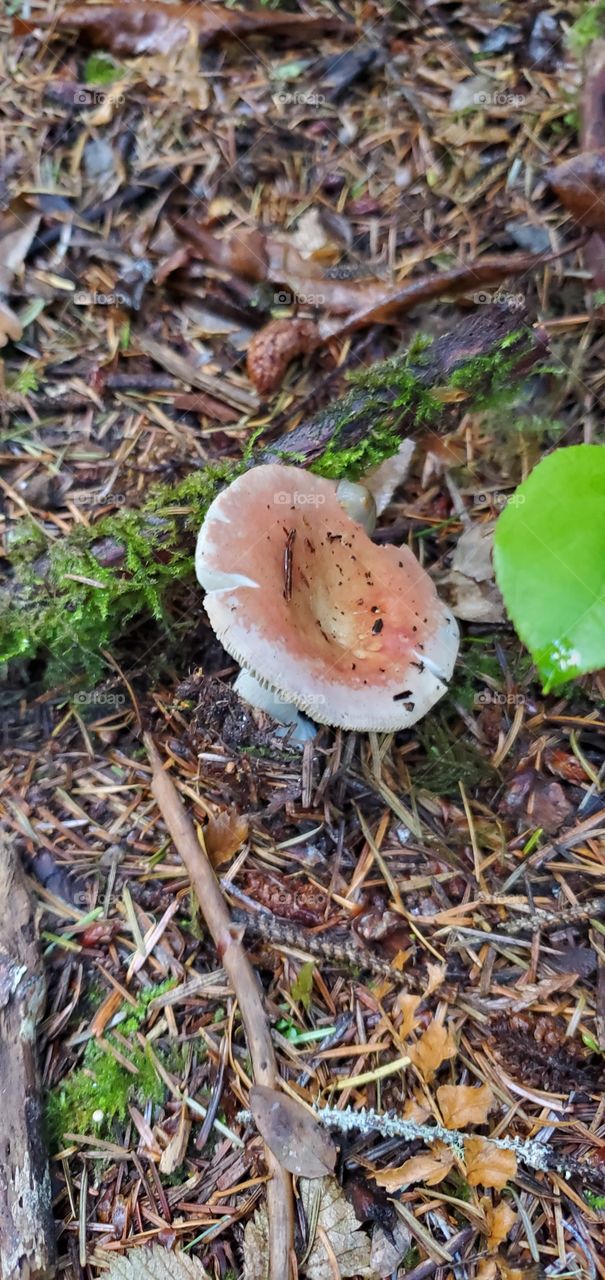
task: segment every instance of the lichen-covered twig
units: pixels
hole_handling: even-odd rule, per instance
[[[381,1136],[399,1138],[409,1142],[422,1141],[429,1146],[438,1141],[450,1147],[460,1157],[464,1157],[464,1139],[470,1135],[459,1130],[448,1129],[441,1125],[420,1124],[391,1112],[381,1114],[371,1109],[333,1108],[316,1108],[316,1114],[321,1123],[342,1133],[357,1132],[363,1134],[378,1132]],[[529,1140],[514,1137],[510,1138],[489,1139],[495,1148],[512,1151],[520,1162],[527,1167],[540,1172],[554,1171],[567,1180],[576,1179],[586,1186],[598,1192],[605,1192],[605,1169],[557,1152],[550,1146],[537,1140]]]
[[[259,984],[229,914],[210,863],[198,840],[192,823],[184,807],[174,783],[165,771],[153,739],[146,733],[145,742],[153,771],[152,790],[175,846],[186,867],[197,896],[200,908],[216,947],[219,959],[229,977],[238,1002],[245,1030],[256,1083],[275,1089],[278,1083],[278,1073],[267,1016],[263,1006]],[[270,1177],[267,1187],[267,1205],[269,1225],[269,1274],[273,1280],[289,1280],[291,1273],[291,1258],[294,1247],[294,1213],[291,1177],[266,1146],[265,1157]]]
[[[254,913],[237,910],[232,915],[248,932],[271,946],[295,948],[324,961],[355,968],[389,980],[401,986],[409,986],[409,980],[403,972],[396,969],[387,961],[349,939],[311,933],[287,920],[279,920],[266,910]]]
[[[0,842],[0,1095],[2,1102],[0,1142],[0,1275],[3,1280],[46,1280],[55,1274],[55,1240],[51,1188],[44,1134],[37,1061],[36,1030],[44,1008],[46,986],[43,965],[37,942],[32,907],[21,871],[18,855],[12,843]]]
[[[566,907],[558,911],[548,911],[529,905],[527,909],[530,914],[514,921],[499,924],[498,928],[504,935],[515,936],[530,931],[534,933],[538,931],[551,933],[577,925],[594,918],[599,918],[605,915],[605,896],[600,896],[591,900]]]

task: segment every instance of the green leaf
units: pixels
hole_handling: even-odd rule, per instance
[[[102,53],[92,54],[88,57],[84,66],[84,83],[103,85],[110,84],[124,76],[124,70],[114,62],[108,54]]]
[[[494,560],[497,582],[518,635],[530,651],[542,678],[546,692],[586,672],[594,671],[605,665],[605,446],[581,445],[559,449],[543,459],[512,497],[497,522],[494,543]]]
[[[313,982],[314,962],[310,961],[303,964],[300,970],[296,980],[292,987],[291,992],[292,998],[300,1003],[306,1011],[310,1006]]]

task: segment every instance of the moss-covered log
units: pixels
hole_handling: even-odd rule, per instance
[[[401,438],[430,426],[435,431],[451,430],[462,412],[485,403],[492,396],[511,391],[528,370],[538,365],[547,353],[545,336],[506,311],[492,306],[434,341],[419,339],[406,354],[376,364],[353,376],[350,392],[274,443],[252,451],[239,461],[214,464],[193,473],[176,487],[156,486],[140,509],[123,509],[88,528],[78,527],[66,538],[47,542],[37,526],[12,545],[13,576],[0,607],[0,660],[45,653],[53,658],[53,679],[84,674],[90,678],[101,674],[100,652],[137,616],[153,617],[170,627],[167,603],[175,584],[192,575],[195,532],[218,489],[248,466],[276,460],[308,466],[326,476],[355,478],[396,451]]]
[[[441,433],[452,428],[462,412],[504,392],[514,392],[523,374],[548,353],[546,333],[519,322],[507,308],[491,307],[489,317],[479,312],[432,342],[421,337],[404,356],[396,356],[350,377],[351,391],[261,452],[255,460],[299,463],[329,477],[354,479],[396,451],[401,438],[428,426]],[[447,391],[465,391],[467,396],[448,401]]]

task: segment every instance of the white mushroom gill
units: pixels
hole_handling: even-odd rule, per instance
[[[235,481],[211,505],[199,535],[196,556],[198,578],[207,591],[206,610],[218,638],[246,672],[318,722],[352,729],[386,731],[406,727],[424,715],[445,691],[457,654],[458,632],[452,614],[438,598],[433,583],[409,549],[374,545],[362,527],[341,510],[334,483],[295,468],[271,464],[250,470]]]

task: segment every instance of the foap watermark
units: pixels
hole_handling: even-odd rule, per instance
[[[78,491],[72,494],[68,494],[69,499],[74,505],[84,507],[88,506],[107,505],[122,505],[126,504],[128,500],[126,495],[122,493],[117,493],[113,491],[105,492],[101,489],[84,491]]]
[[[523,694],[508,692],[502,692],[489,689],[485,689],[475,694],[475,704],[480,706],[491,705],[514,707],[525,705],[526,699]]]
[[[79,87],[74,90],[73,102],[75,106],[96,107],[108,104],[112,106],[117,105],[122,105],[125,101],[125,95],[121,93],[107,92],[103,90]]]
[[[84,706],[88,705],[106,707],[120,707],[126,702],[125,695],[120,693],[115,693],[93,690],[92,691],[80,690],[74,694],[73,700],[76,704]]]
[[[323,94],[314,92],[281,90],[273,95],[273,100],[276,105],[323,107],[326,103],[326,98]]]
[[[490,507],[499,511],[504,509],[508,505],[515,507],[522,507],[525,503],[525,496],[518,492],[507,494],[500,492],[491,492],[485,491],[474,494],[474,506]]]
[[[127,305],[128,299],[126,294],[119,291],[107,293],[84,290],[77,290],[73,296],[73,300],[76,305],[111,306],[116,305]]]
[[[323,505],[325,502],[325,495],[312,493],[279,491],[274,494],[273,500],[275,505],[279,506],[302,507],[306,506]]]
[[[325,301],[325,296],[321,294],[311,293],[305,294],[292,291],[288,289],[282,289],[276,291],[273,296],[273,305],[278,306],[289,306],[298,305],[316,307],[320,307],[324,305]]]
[[[513,293],[499,289],[493,293],[483,290],[472,295],[473,302],[478,305],[497,305],[501,307],[505,307],[511,311],[522,310],[525,305],[525,296],[521,293]]]
[[[490,106],[520,108],[524,106],[527,100],[525,95],[505,90],[501,90],[491,93],[484,91],[480,91],[473,95],[473,103],[478,106]]]

